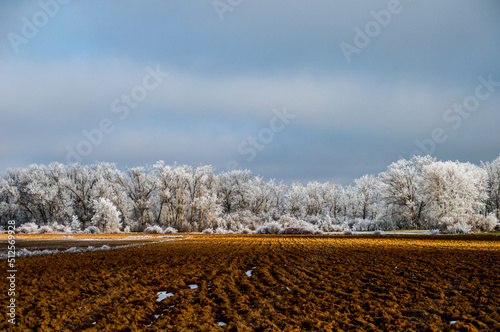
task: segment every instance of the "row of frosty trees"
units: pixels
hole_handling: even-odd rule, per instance
[[[403,159],[391,164],[386,171],[376,175],[366,175],[354,181],[351,185],[311,182],[306,185],[295,183],[289,186],[252,175],[250,171],[237,170],[216,174],[211,166],[192,167],[184,165],[169,166],[160,161],[151,167],[138,167],[120,171],[114,164],[100,163],[88,165],[53,163],[49,165],[32,165],[23,169],[9,169],[0,176],[0,226],[5,226],[9,220],[15,220],[18,227],[27,224],[58,230],[78,232],[94,225],[102,232],[143,231],[148,227],[175,229],[181,231],[248,232],[273,222],[283,227],[299,228],[317,231],[349,231],[415,229],[439,229],[450,232],[488,231],[497,227],[500,210],[500,158],[479,166],[468,163],[436,161],[432,156],[416,156],[409,160]]]

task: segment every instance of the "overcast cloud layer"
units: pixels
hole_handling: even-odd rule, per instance
[[[0,9],[0,169],[26,166],[32,163],[105,161],[117,163],[120,168],[151,164],[160,159],[168,163],[211,164],[220,172],[232,166],[252,170],[254,174],[287,182],[315,180],[348,183],[361,175],[383,171],[391,162],[416,152],[431,153],[439,159],[478,162],[492,160],[500,154],[500,45],[500,5],[498,1],[399,1],[313,1],[286,0],[218,1],[82,1],[42,0],[38,1],[1,1]],[[453,107],[464,103],[461,110]]]

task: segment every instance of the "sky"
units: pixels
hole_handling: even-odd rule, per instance
[[[328,181],[346,184],[365,174],[376,174],[385,170],[390,163],[417,154],[430,154],[441,160],[456,160],[475,163],[494,160],[500,153],[500,3],[494,0],[475,1],[449,0],[396,1],[202,0],[163,1],[157,0],[72,1],[68,0],[0,1],[0,170],[54,162],[90,164],[97,161],[116,163],[119,168],[151,165],[162,159],[168,164],[213,165],[217,173],[232,169],[250,169],[254,175],[286,182]]]

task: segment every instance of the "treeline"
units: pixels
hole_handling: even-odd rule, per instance
[[[33,223],[40,227],[80,231],[93,226],[104,232],[139,231],[155,226],[183,231],[234,232],[253,231],[266,224],[276,222],[283,227],[306,227],[321,231],[419,229],[440,228],[444,230],[490,230],[497,226],[500,207],[500,158],[479,166],[468,163],[437,161],[429,156],[416,156],[409,160],[403,159],[389,165],[386,171],[376,175],[366,175],[354,181],[351,185],[311,182],[306,185],[294,182],[290,187],[272,180],[266,181],[247,170],[237,170],[216,174],[211,166],[192,167],[185,165],[166,165],[161,161],[150,167],[137,167],[121,171],[113,164],[100,162],[90,165],[52,163],[48,165],[32,165],[26,168],[6,170],[0,177],[0,226],[5,226],[9,220],[15,220],[17,225]]]

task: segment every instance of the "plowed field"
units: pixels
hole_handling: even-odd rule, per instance
[[[16,326],[9,325],[5,313],[0,324],[0,330],[39,331],[376,331],[500,331],[500,238],[491,236],[320,236],[194,235],[176,241],[105,251],[17,258],[17,291]],[[4,313],[7,303],[7,286],[5,281],[0,297]],[[5,268],[0,271],[0,279],[6,280],[6,264],[3,260]]]

